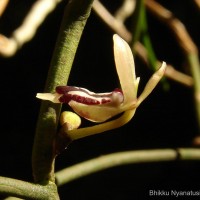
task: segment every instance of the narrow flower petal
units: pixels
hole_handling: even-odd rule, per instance
[[[167,66],[165,62],[163,62],[161,66],[152,76],[147,83],[142,93],[139,97],[137,101],[137,106],[139,106],[144,99],[151,93],[156,86],[163,76],[165,72],[166,66]]]
[[[116,34],[113,36],[114,44],[114,54],[116,67],[120,82],[121,86],[124,96],[124,104],[126,104],[128,102],[133,101],[133,99],[136,99],[137,95],[137,91],[138,87],[139,79],[136,79],[135,70],[135,66],[133,57],[132,52],[128,44],[121,38]]]
[[[36,97],[43,100],[48,100],[54,103],[60,103],[59,98],[63,95],[61,95],[57,93],[51,94],[53,93],[37,93]]]

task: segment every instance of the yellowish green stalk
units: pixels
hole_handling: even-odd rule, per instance
[[[113,167],[130,164],[142,163],[155,162],[176,161],[179,160],[200,160],[200,149],[186,148],[180,148],[176,149],[164,149],[148,150],[128,151],[124,152],[114,153],[96,158],[80,163],[62,170],[56,173],[56,181],[58,186],[64,185],[65,184],[76,179],[80,178],[93,173]]]

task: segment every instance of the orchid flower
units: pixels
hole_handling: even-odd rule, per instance
[[[77,114],[84,118],[94,122],[104,122],[94,126],[83,128],[67,131],[68,136],[72,139],[76,139],[117,128],[127,123],[134,116],[136,109],[141,103],[152,91],[158,83],[164,74],[166,66],[166,64],[164,61],[159,70],[154,73],[146,85],[141,95],[137,98],[138,85],[140,79],[136,77],[135,70],[135,66],[133,57],[132,52],[128,44],[121,38],[116,34],[113,36],[114,44],[114,54],[116,67],[118,76],[120,81],[121,89],[118,88],[111,92],[103,93],[95,93],[83,88],[71,86],[60,86],[56,87],[56,91],[54,94],[50,93],[38,93],[36,97],[43,100],[48,100],[54,103],[65,103],[69,105]],[[106,121],[113,117],[121,113],[124,113],[118,118],[110,121]]]

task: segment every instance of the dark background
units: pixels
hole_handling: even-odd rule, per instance
[[[0,58],[1,76],[0,82],[1,88],[1,106],[0,175],[28,181],[32,181],[31,162],[31,151],[33,143],[36,122],[41,101],[35,98],[36,92],[43,92],[46,76],[57,36],[64,7],[67,1],[63,1],[54,12],[50,14],[39,29],[32,41],[26,44],[11,58]],[[185,147],[190,147],[193,139],[198,133],[196,121],[192,90],[169,79],[170,91],[164,91],[161,83],[139,108],[130,123],[118,129],[73,142],[65,152],[56,159],[56,171],[63,168],[88,159],[114,152],[130,150]],[[185,190],[199,190],[199,162],[175,162],[139,164],[114,168],[79,179],[58,189],[62,199],[73,199],[102,200],[113,199],[117,200],[140,199],[147,199],[149,190],[166,190],[170,189]],[[113,32],[92,12],[84,31],[76,56],[68,85],[76,85],[97,92],[105,92],[113,90],[118,84],[117,75],[115,69],[112,45],[112,38]],[[154,48],[158,58],[172,64],[181,70],[188,70],[181,67],[185,62],[184,56],[170,30],[169,30],[148,12],[149,29]],[[177,17],[183,21],[197,46],[200,46],[199,36],[200,32],[200,12],[191,0],[162,0],[161,3],[174,12]],[[12,0],[0,21],[0,32],[8,36],[21,24],[34,1]],[[135,58],[137,76],[141,77],[139,89],[139,94],[152,73],[146,67],[138,57]],[[112,13],[123,2],[118,0],[107,1],[102,1]]]

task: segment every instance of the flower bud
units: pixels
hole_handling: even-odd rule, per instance
[[[71,130],[76,129],[80,126],[81,122],[81,118],[76,114],[72,112],[68,111],[64,111],[63,113],[62,111],[60,118],[60,123],[62,127],[65,123],[65,126],[67,123],[68,130]]]

